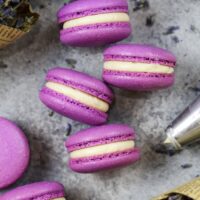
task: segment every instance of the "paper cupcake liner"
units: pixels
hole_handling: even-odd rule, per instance
[[[0,25],[0,48],[3,48],[8,45],[15,41],[21,37],[26,33],[22,31],[21,30],[10,27],[4,25]]]
[[[156,198],[152,199],[153,200],[168,200],[168,198],[175,194],[178,194],[192,199],[193,200],[200,200],[200,178],[196,178],[198,179],[193,180],[190,182],[184,185],[172,190],[172,191],[165,193]]]

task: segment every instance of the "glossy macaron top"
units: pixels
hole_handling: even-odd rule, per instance
[[[112,103],[113,95],[113,94],[111,90],[101,81],[95,78],[84,73],[83,73],[73,70],[65,68],[56,67],[48,71],[46,78],[47,81],[51,81],[59,83],[75,88],[92,95],[97,97],[110,103],[111,101]]]
[[[64,197],[64,188],[60,183],[56,182],[36,182],[38,183],[34,183],[18,187],[8,192],[7,192],[0,196],[0,200],[42,200],[51,200],[56,198],[60,198]]]
[[[66,22],[64,21],[82,17],[85,16],[99,14],[103,13],[122,12],[128,12],[128,5],[126,0],[102,0],[98,1],[90,0],[76,0],[78,1],[71,2],[67,4],[63,4],[65,5],[58,11],[57,15],[59,23]]]
[[[97,127],[95,127],[79,131],[79,132],[69,137],[67,141],[66,142],[66,147],[68,148],[69,152],[80,149],[93,146],[115,142],[121,141],[132,140],[135,138],[135,133],[133,129],[126,125],[117,124],[114,124],[110,125],[105,125]]]
[[[172,53],[167,50],[150,45],[140,44],[118,44],[120,45],[115,45],[108,48],[104,51],[104,59],[105,61],[110,60],[130,61],[136,61],[147,62],[147,63],[151,62],[155,63],[164,64],[171,66],[175,66],[176,62],[176,58]]]
[[[22,131],[12,122],[4,118],[0,117],[0,188],[3,188],[13,183],[21,177],[28,166],[29,162],[30,152],[29,145],[27,139]]]

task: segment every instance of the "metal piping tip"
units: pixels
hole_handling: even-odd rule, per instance
[[[177,153],[181,151],[179,150],[178,150],[170,143],[162,143],[160,144],[156,144],[153,148],[154,151],[159,154],[163,154],[167,155],[172,156]]]
[[[182,147],[181,146],[176,139],[172,136],[171,131],[173,131],[169,128],[166,133],[167,136],[166,139],[162,142],[158,144],[156,144],[154,148],[153,148],[156,153],[170,155],[168,156],[172,156],[177,153],[181,151]]]
[[[155,146],[154,149],[155,152],[164,154],[173,155],[178,152],[180,152],[183,148],[192,143],[196,141],[200,140],[200,95],[196,100],[185,109],[170,125],[167,129],[166,132],[166,138],[162,143]]]
[[[169,138],[167,137],[163,143],[166,144],[170,144],[171,142]]]
[[[167,130],[166,134],[167,136],[165,140],[164,140],[163,144],[168,145],[170,145],[174,147],[174,149],[176,149],[178,151],[182,150],[182,146],[181,145],[173,135],[173,130],[174,129],[170,128],[168,129]]]

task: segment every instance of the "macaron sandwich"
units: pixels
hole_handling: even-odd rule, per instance
[[[116,42],[128,37],[131,33],[131,28],[130,21],[128,13],[128,5],[127,0],[100,0],[96,1],[92,0],[77,0],[66,4],[59,10],[57,15],[59,23],[61,27],[60,35],[60,39],[63,44],[77,46],[90,46],[103,45],[109,43]]]
[[[114,86],[121,88],[130,90],[143,91],[147,91],[157,89],[166,88],[173,85],[175,78],[174,68],[176,64],[176,59],[174,55],[170,52],[164,49],[149,45],[137,44],[122,44],[118,45],[115,45],[108,48],[104,51],[104,58],[103,79],[108,83]]]
[[[65,197],[64,186],[57,182],[43,181],[45,182],[38,182],[22,186],[16,188],[12,190],[7,192],[0,196],[0,200],[66,200]]]
[[[40,92],[40,99],[46,106],[62,115],[66,116],[70,118],[90,125],[98,125],[103,124],[107,121],[108,115],[109,106],[111,103],[113,98],[113,94],[111,90],[101,81],[95,78],[83,73],[73,70],[65,68],[54,68],[49,70],[46,76],[46,83]]]
[[[91,128],[83,130],[69,137],[66,142],[66,146],[70,155],[69,162],[69,166],[73,171],[81,173],[90,173],[122,166],[128,165],[133,163],[140,159],[140,153],[139,149],[135,147],[135,133],[133,129],[126,125],[113,124],[111,125],[105,125]]]

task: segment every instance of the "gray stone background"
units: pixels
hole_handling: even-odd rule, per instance
[[[66,189],[66,193],[69,200],[130,200],[134,199],[141,200],[147,200],[165,191],[190,180],[199,175],[200,152],[199,143],[188,148],[179,154],[172,157],[156,154],[151,148],[164,136],[164,131],[168,124],[191,102],[198,96],[200,89],[199,69],[200,65],[199,55],[200,37],[200,0],[151,0],[147,1],[133,0],[129,1],[131,21],[133,28],[133,35],[126,40],[126,42],[145,43],[150,43],[170,50],[176,54],[178,59],[176,72],[177,76],[176,83],[172,88],[155,92],[141,93],[125,91],[114,89],[116,97],[115,103],[110,112],[110,123],[125,123],[135,128],[138,134],[138,144],[142,150],[142,160],[135,165],[111,171],[84,175],[71,172],[66,166],[68,155],[65,149],[64,144],[69,127],[72,126],[73,133],[87,126],[68,119],[48,110],[38,99],[38,92],[42,85],[46,71],[55,66],[64,66],[88,73],[101,79],[102,63],[102,54],[103,48],[75,48],[62,46],[59,41],[58,28],[56,22],[56,11],[64,1],[34,0],[34,6],[41,16],[39,21],[30,33],[13,45],[0,51],[0,115],[16,121],[29,138],[32,152],[31,163],[27,173],[15,186],[31,182],[45,180],[56,180],[62,182]],[[190,164],[185,169],[184,164]],[[138,5],[143,2],[142,7]]]

